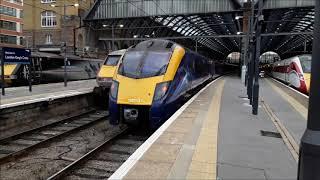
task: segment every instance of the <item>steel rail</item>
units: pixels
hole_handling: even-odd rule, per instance
[[[104,147],[113,143],[115,140],[124,135],[128,132],[128,128],[126,127],[119,132],[115,134],[109,139],[102,143],[98,146],[84,155],[78,159],[61,170],[49,177],[47,180],[54,180],[61,179],[66,175],[72,170],[76,167],[80,165],[84,162],[86,162],[86,161],[97,153],[103,150]]]
[[[14,135],[0,139],[0,144],[7,142],[11,140],[19,138],[19,137],[27,134],[30,133],[41,130],[42,129],[51,127],[57,125],[61,123],[61,124],[66,122],[67,121],[71,120],[80,116],[91,113],[95,111],[94,109],[91,109],[85,112],[81,113],[80,113],[70,117],[65,118],[61,120],[48,124],[41,126],[28,130],[24,131]]]
[[[5,162],[13,161],[19,157],[29,153],[30,151],[45,145],[53,141],[71,134],[78,131],[89,127],[100,122],[100,121],[105,120],[106,117],[108,117],[108,114],[107,114],[103,116],[84,124],[79,124],[80,126],[67,130],[56,135],[43,140],[35,144],[33,144],[17,151],[11,153],[5,156],[0,158],[0,164],[7,163]]]

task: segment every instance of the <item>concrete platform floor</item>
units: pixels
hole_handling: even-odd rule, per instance
[[[78,94],[91,92],[95,86],[97,86],[96,79],[91,79],[93,80],[88,80],[72,81],[68,82],[67,87],[64,87],[64,83],[63,82],[59,83],[41,84],[32,86],[32,92],[29,92],[29,88],[28,86],[16,87],[6,88],[5,91],[6,92],[5,96],[0,95],[0,108],[3,108],[11,104],[14,106],[16,104],[26,103],[34,101],[45,98],[65,96],[70,96]]]
[[[266,104],[271,107],[273,112],[287,128],[297,143],[304,130],[306,122],[300,116],[291,119],[292,113],[299,114],[289,101],[278,93],[281,92],[274,89],[268,80],[262,79],[260,96],[264,103],[260,102],[259,112],[257,116],[251,114],[251,107],[248,103],[245,88],[238,77],[229,76],[218,79],[197,94],[159,128],[109,179],[188,179],[255,180],[278,179],[287,180],[296,179],[297,171],[297,162],[289,146],[285,143],[286,139],[276,136],[268,136],[262,135],[261,130],[273,135],[278,134],[278,129],[272,120],[273,116],[265,108]]]

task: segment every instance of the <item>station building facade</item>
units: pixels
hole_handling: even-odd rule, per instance
[[[80,27],[82,23],[81,23],[86,13],[91,7],[93,4],[93,0],[30,0],[28,4],[24,6],[24,20],[25,24],[24,29],[24,35],[25,39],[24,44],[27,48],[31,48],[33,51],[62,52],[61,47],[62,42],[66,42],[67,51],[71,52],[82,51],[84,45],[85,39],[84,35],[85,35],[83,27]],[[67,16],[64,19],[64,13]]]
[[[23,0],[0,0],[0,46],[4,47],[18,47],[16,48],[22,47],[23,41],[22,31],[23,27]]]

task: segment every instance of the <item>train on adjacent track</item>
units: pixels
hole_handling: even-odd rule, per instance
[[[174,42],[166,40],[147,40],[139,43],[127,49],[115,73],[109,95],[109,112],[111,116],[110,123],[114,125],[121,123],[125,123],[131,125],[139,125],[143,124],[152,129],[156,129],[177,110],[190,94],[190,92],[212,78],[212,70],[214,67],[214,62]]]
[[[271,71],[271,76],[293,87],[299,91],[308,95],[310,86],[311,68],[311,55],[306,54],[304,55],[300,55],[296,56],[283,60],[273,63]]]
[[[112,83],[112,79],[114,75],[117,68],[118,64],[120,61],[120,60],[126,51],[126,49],[121,49],[123,50],[112,51],[114,52],[109,53],[99,71],[97,75],[97,79],[96,80],[98,85],[102,90],[106,90],[110,88]]]
[[[64,79],[64,57],[60,55],[51,53],[37,52],[32,52],[30,57],[31,61],[31,65],[29,66],[17,63],[4,63],[4,86],[12,86],[27,85],[29,76],[32,77],[33,84],[45,83],[54,82],[62,82]],[[74,80],[80,80],[91,79],[96,78],[96,75],[103,61],[99,59],[91,58],[85,58],[72,55],[67,56],[66,71],[67,79],[71,81]]]

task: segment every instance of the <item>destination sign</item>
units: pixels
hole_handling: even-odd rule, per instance
[[[13,63],[26,64],[30,64],[30,57],[31,53],[30,49],[26,49],[14,48],[3,47],[2,50],[3,55],[3,59],[5,63]]]

